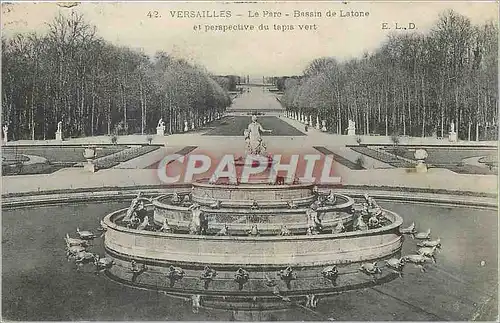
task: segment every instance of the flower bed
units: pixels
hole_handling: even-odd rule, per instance
[[[113,167],[121,163],[138,157],[156,150],[161,147],[155,146],[142,146],[140,147],[134,147],[124,150],[112,155],[106,156],[102,158],[96,160],[95,163],[98,169],[105,169]]]

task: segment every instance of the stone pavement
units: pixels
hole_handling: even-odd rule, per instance
[[[430,169],[428,173],[421,174],[415,173],[409,173],[404,169],[376,169],[353,171],[339,164],[335,175],[340,176],[344,185],[364,186],[376,188],[389,187],[398,187],[404,192],[405,188],[443,190],[457,192],[461,191],[481,193],[497,194],[497,183],[498,177],[493,175],[477,175],[457,174],[445,169]],[[81,168],[65,168],[51,174],[7,176],[2,177],[2,194],[84,188],[117,187],[126,187],[156,185],[167,185],[162,183],[159,178],[156,169],[112,169],[100,170],[95,173],[86,172]]]

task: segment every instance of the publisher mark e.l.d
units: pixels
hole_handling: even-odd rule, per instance
[[[400,22],[382,22],[381,25],[381,29],[386,29],[405,30],[412,30],[416,29],[416,27],[415,23],[411,22],[404,23]]]

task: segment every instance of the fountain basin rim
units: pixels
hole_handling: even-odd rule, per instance
[[[258,203],[265,207],[270,207],[269,211],[263,208],[255,210],[244,210],[250,213],[274,213],[276,212],[275,208],[281,207],[285,207],[285,210],[280,210],[280,212],[289,213],[295,213],[301,211],[305,212],[309,207],[299,207],[295,209],[290,209],[286,203],[281,201],[262,201]],[[230,213],[235,210],[228,209],[224,209],[224,207],[232,208],[239,207],[250,207],[252,203],[245,200],[238,200],[238,201],[227,199],[217,199],[221,203],[221,207],[217,209],[213,209],[209,208],[203,211],[211,213],[211,211],[221,213]],[[347,195],[335,193],[336,195],[346,200],[344,203],[331,205],[327,204],[318,208],[318,211],[330,211],[342,209],[349,207],[354,204],[354,199]],[[161,202],[160,199],[171,196],[175,193],[167,193],[159,196],[153,199],[152,203],[157,207],[167,209],[171,209],[179,211],[188,211],[188,207],[180,206]],[[300,204],[307,202],[309,205],[314,200],[311,198],[293,199],[293,201]],[[216,200],[212,198],[203,198],[206,200],[202,202],[207,204],[212,203]],[[181,194],[185,194],[189,192],[177,192]],[[201,200],[201,198],[197,198],[197,200]]]
[[[248,224],[242,223],[231,223],[219,222],[211,225],[211,229],[220,230],[225,226],[223,225],[228,225],[229,229],[233,231],[244,231],[244,232],[248,231]],[[349,214],[345,214],[342,216],[340,216],[333,219],[322,220],[323,227],[329,228],[333,228],[340,222],[346,224],[352,222],[352,218]],[[259,231],[264,232],[274,231],[276,235],[280,230],[282,223],[275,222],[273,223],[265,223],[258,225]],[[305,232],[307,229],[307,222],[290,222],[286,223],[287,228],[292,231],[298,230],[302,230]],[[190,221],[176,220],[169,220],[169,225],[176,227],[182,227],[187,229],[189,225]],[[265,234],[265,236],[271,236],[273,235]],[[159,221],[156,223],[160,223],[163,221]],[[233,236],[238,237],[238,234]]]
[[[264,177],[261,182],[255,182],[232,184],[223,184],[209,183],[209,178],[198,179],[191,183],[193,187],[218,188],[237,189],[243,189],[241,190],[250,189],[257,189],[261,190],[272,189],[279,189],[302,188],[308,188],[316,186],[313,182],[308,183],[286,184],[278,184],[268,183],[268,179]]]
[[[132,234],[144,236],[151,236],[169,238],[173,238],[189,240],[204,240],[227,241],[253,241],[257,242],[268,241],[319,240],[338,239],[358,237],[376,235],[396,229],[403,224],[403,219],[395,212],[383,209],[383,211],[394,216],[394,221],[390,225],[379,228],[362,231],[356,231],[340,233],[327,233],[315,235],[293,236],[266,236],[254,237],[250,236],[246,237],[238,236],[208,236],[184,234],[157,232],[142,230],[131,229],[116,224],[110,219],[120,213],[126,212],[128,208],[124,208],[113,212],[105,216],[103,220],[106,227],[119,231]]]
[[[255,279],[255,276],[260,276],[261,271],[277,271],[289,265],[293,265],[293,267],[308,268],[321,267],[335,265],[342,266],[338,272],[339,276],[355,274],[359,273],[358,267],[345,270],[345,267],[375,260],[378,262],[392,258],[395,254],[400,253],[403,242],[403,236],[398,236],[392,240],[379,245],[359,248],[352,250],[348,250],[338,254],[346,254],[355,251],[371,250],[390,247],[383,256],[378,254],[367,256],[365,259],[352,261],[348,260],[332,260],[329,256],[321,260],[305,261],[264,262],[254,263],[248,262],[242,263],[232,262],[217,262],[213,260],[214,255],[224,259],[221,254],[209,254],[211,259],[207,260],[196,258],[196,260],[184,260],[184,257],[180,260],[175,260],[155,257],[150,255],[146,257],[139,255],[120,252],[106,245],[104,246],[106,253],[110,254],[115,258],[125,261],[135,260],[140,263],[151,264],[162,267],[167,268],[171,266],[179,266],[188,270],[196,270],[204,267],[207,265],[223,270],[229,269],[234,270],[243,266],[250,271],[250,277]],[[315,257],[332,255],[332,251],[314,252]],[[181,256],[190,256],[183,252],[178,252]],[[276,256],[274,254],[266,258],[271,258],[275,260]],[[227,279],[229,277],[218,276],[218,279]],[[388,267],[382,263],[382,267]],[[170,257],[173,254],[169,253]]]

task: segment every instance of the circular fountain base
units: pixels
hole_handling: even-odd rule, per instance
[[[350,197],[338,194],[325,200],[311,184],[273,185],[255,182],[250,184],[230,185],[195,183],[191,191],[159,196],[144,208],[144,219],[151,218],[153,223],[141,229],[125,226],[123,220],[129,212],[125,209],[111,213],[104,218],[106,254],[115,262],[106,274],[118,282],[137,287],[164,291],[169,294],[193,299],[197,306],[246,309],[272,309],[288,307],[293,302],[311,302],[311,296],[326,295],[379,284],[395,278],[398,274],[391,269],[378,270],[384,267],[382,260],[395,257],[399,259],[403,238],[399,229],[402,223],[401,216],[387,210],[383,211],[383,226],[359,231],[353,230],[354,214],[352,210],[354,202]],[[208,224],[204,235],[190,231],[198,213],[190,205],[200,206]],[[310,212],[318,212],[322,225],[312,234]],[[380,262],[374,275],[360,269],[362,264]],[[343,224],[347,233],[334,231]],[[168,232],[161,232],[160,228],[168,224]],[[224,235],[217,234],[224,226],[227,231]],[[288,227],[284,235],[283,227]]]

